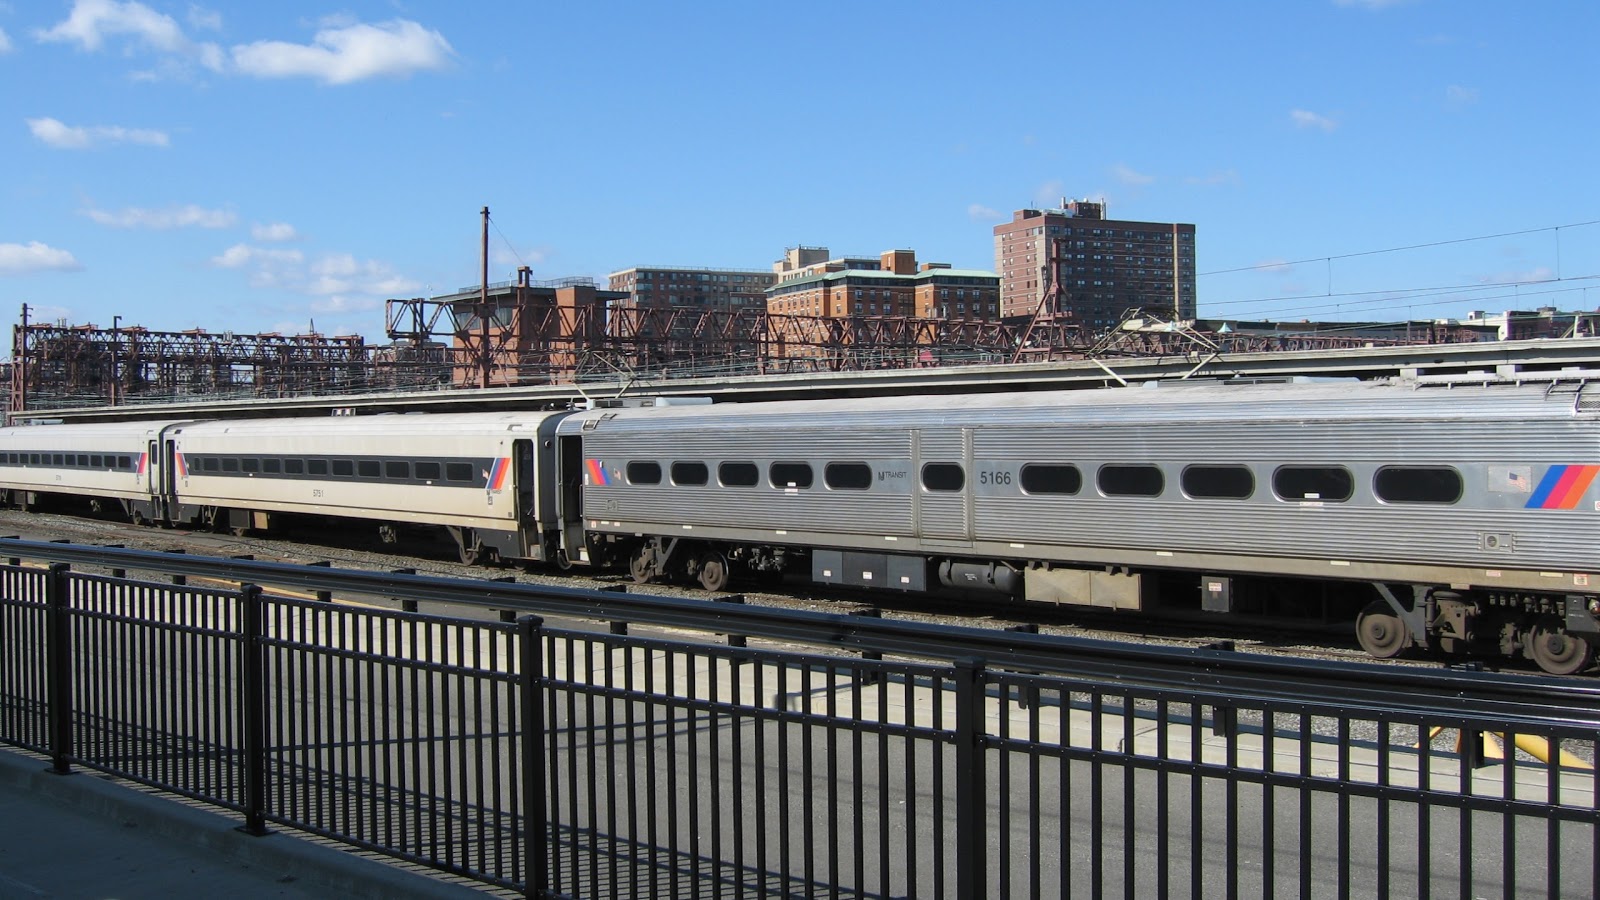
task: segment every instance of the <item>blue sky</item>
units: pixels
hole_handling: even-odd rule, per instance
[[[1600,2],[1572,0],[1520,4],[1467,0],[1242,0],[1238,2],[1057,2],[563,3],[280,2],[239,4],[103,0],[0,0],[0,315],[110,326],[113,314],[155,330],[322,332],[382,340],[384,298],[440,294],[478,282],[479,208],[491,207],[492,280],[528,264],[537,279],[604,275],[636,264],[766,268],[793,244],[824,245],[843,255],[912,247],[920,259],[993,269],[992,227],[1016,210],[1073,197],[1105,198],[1114,218],[1196,224],[1201,316],[1325,320],[1433,318],[1543,306],[1600,308],[1600,133],[1595,114]]]

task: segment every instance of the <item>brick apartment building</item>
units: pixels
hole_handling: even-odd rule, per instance
[[[1195,225],[1156,223],[1106,219],[1104,203],[1063,201],[1061,209],[1017,209],[1011,222],[994,226],[995,268],[999,274],[1001,314],[1005,317],[1034,315],[1050,287],[1052,248],[1059,252],[1062,284],[1057,305],[1046,312],[1074,317],[1090,330],[1114,326],[1125,310],[1134,307],[1187,320],[1196,317]]]
[[[999,278],[992,272],[952,268],[944,263],[917,264],[914,250],[887,250],[876,260],[865,257],[828,258],[826,248],[791,248],[784,259],[773,265],[779,281],[768,292],[768,311],[774,314],[827,317],[856,316],[890,316],[959,319],[996,319],[999,315]]]
[[[766,290],[774,284],[776,276],[763,270],[749,269],[677,267],[635,267],[610,274],[608,280],[609,290],[627,293],[627,297],[615,305],[622,307],[735,311],[743,309],[762,310],[766,304]]]

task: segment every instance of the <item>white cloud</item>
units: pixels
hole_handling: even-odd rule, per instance
[[[127,36],[152,48],[166,52],[178,52],[185,48],[188,43],[176,21],[137,2],[117,2],[113,0],[76,0],[69,17],[50,29],[37,31],[35,36],[42,42],[61,42],[78,43],[84,50],[93,51],[101,48],[108,36]]]
[[[191,4],[188,11],[187,19],[191,27],[197,30],[204,30],[219,31],[222,27],[222,18],[220,13]]]
[[[120,228],[146,228],[160,230],[189,227],[216,229],[230,227],[236,222],[236,215],[230,211],[203,208],[193,204],[162,209],[128,208],[115,212],[91,209],[85,211],[85,215],[98,224]]]
[[[1120,183],[1131,186],[1143,186],[1151,184],[1156,180],[1154,176],[1141,173],[1122,163],[1118,163],[1112,169],[1112,174]]]
[[[264,78],[311,77],[329,84],[345,84],[372,77],[389,76],[402,77],[417,71],[444,68],[453,50],[440,33],[407,19],[375,24],[353,24],[343,27],[328,27],[316,33],[312,45],[296,44],[280,41],[263,41],[232,47],[233,63],[241,73]]]
[[[1338,123],[1332,118],[1305,110],[1295,109],[1290,112],[1290,118],[1297,127],[1304,128],[1315,128],[1327,132],[1332,132],[1338,127]]]
[[[33,241],[26,244],[0,243],[0,275],[19,275],[45,271],[76,271],[83,268],[69,251],[53,248],[40,242]]]
[[[1061,200],[1064,195],[1064,190],[1062,182],[1058,180],[1050,180],[1041,184],[1035,189],[1033,198],[1035,205],[1041,208],[1052,207]]]
[[[410,279],[397,275],[389,265],[375,260],[359,261],[351,254],[336,254],[325,256],[310,266],[311,279],[304,289],[309,293],[330,296],[350,293],[394,295],[413,292],[422,285]]]
[[[238,268],[250,263],[278,263],[297,264],[303,261],[303,255],[299,250],[289,249],[260,248],[241,243],[233,246],[211,260],[212,265],[222,268]]]
[[[299,235],[296,229],[288,223],[276,223],[262,224],[252,224],[251,233],[253,240],[272,242],[284,242],[298,239]]]
[[[975,221],[994,221],[1004,219],[1003,213],[979,203],[973,203],[968,206],[967,211],[969,217]]]
[[[25,120],[36,139],[50,146],[63,149],[84,149],[97,144],[129,143],[161,147],[168,147],[170,142],[168,134],[160,130],[128,128],[120,126],[69,126],[56,119],[47,117]]]
[[[310,309],[315,313],[333,314],[355,312],[368,312],[382,308],[384,304],[383,300],[371,297],[359,297],[355,298],[337,295],[314,301],[310,304]]]
[[[1457,108],[1474,104],[1479,100],[1479,93],[1478,89],[1453,84],[1446,87],[1446,99],[1447,105],[1453,108]]]
[[[13,48],[10,38],[3,29],[0,29],[0,54],[9,53]]]

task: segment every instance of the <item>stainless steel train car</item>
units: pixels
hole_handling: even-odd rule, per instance
[[[684,576],[719,591],[740,575],[800,571],[819,582],[917,592],[946,587],[1000,592],[1034,601],[1145,610],[1156,579],[1187,579],[1205,610],[1233,612],[1235,589],[1249,579],[1296,578],[1358,586],[1373,598],[1355,621],[1362,647],[1383,658],[1420,645],[1448,651],[1524,655],[1554,674],[1586,670],[1600,641],[1600,512],[1599,399],[1586,399],[1581,381],[1486,381],[1480,383],[1169,384],[1090,391],[598,409],[574,412],[469,414],[33,427],[0,430],[0,489],[15,501],[55,492],[90,497],[137,519],[244,531],[292,514],[366,520],[397,542],[407,528],[449,532],[466,562],[487,559],[593,565],[624,561],[638,581]]]
[[[562,441],[581,440],[586,482],[582,499],[590,540],[619,542],[637,579],[688,571],[716,590],[736,567],[768,571],[807,562],[816,581],[917,591],[944,585],[990,588],[1036,600],[1141,608],[1153,573],[1182,571],[1197,577],[1206,607],[1226,612],[1232,576],[1281,576],[1366,582],[1375,597],[1357,619],[1359,641],[1373,656],[1390,657],[1418,643],[1450,650],[1524,654],[1552,673],[1587,669],[1600,634],[1595,614],[1600,605],[1600,491],[1591,488],[1600,463],[1599,397],[1589,401],[1572,383],[1464,385],[1342,382],[1275,385],[1160,385],[1081,392],[721,405],[707,409],[595,410],[564,418],[556,428]]]

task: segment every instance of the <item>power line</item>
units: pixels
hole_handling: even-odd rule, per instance
[[[1273,262],[1201,273],[1197,277],[1267,269],[1273,269],[1316,262],[1326,262],[1389,253],[1420,249],[1552,231],[1556,233],[1559,241],[1559,231],[1563,228],[1576,228],[1600,224],[1600,219],[1582,222],[1465,238],[1431,242],[1405,246],[1310,258],[1289,262]]]

